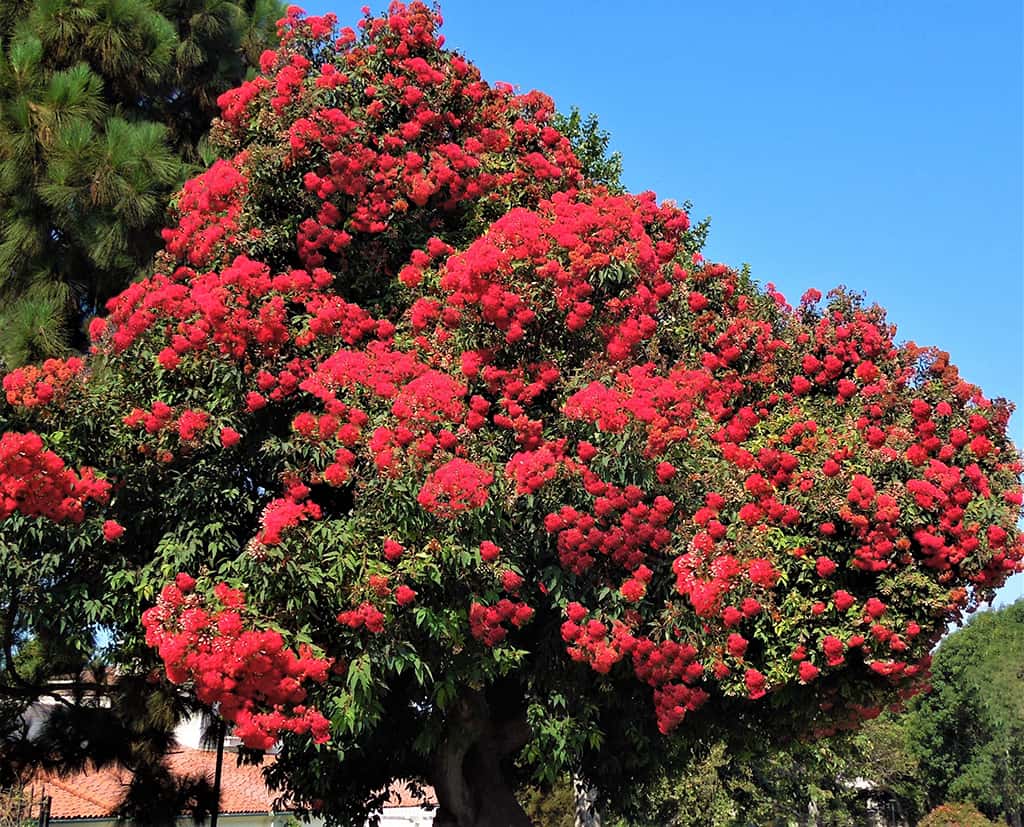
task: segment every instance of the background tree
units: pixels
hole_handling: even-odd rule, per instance
[[[665,775],[635,788],[617,807],[624,815],[605,818],[610,827],[654,827],[658,825],[677,825],[681,827],[735,827],[739,825],[786,824],[841,825],[870,823],[878,810],[890,812],[903,823],[915,823],[922,813],[923,793],[917,779],[916,762],[905,745],[906,737],[902,718],[885,715],[865,723],[860,730],[821,740],[777,742],[769,732],[719,733],[678,756]]]
[[[292,13],[260,76],[219,98],[224,117],[213,133],[225,156],[184,186],[153,275],[128,287],[90,327],[90,358],[23,368],[5,376],[0,491],[13,629],[49,629],[80,640],[96,625],[112,630],[109,659],[217,710],[251,751],[283,743],[268,778],[299,807],[341,824],[362,824],[396,777],[435,786],[440,825],[528,824],[512,790],[525,779],[546,784],[569,773],[596,788],[610,807],[706,744],[825,738],[850,729],[916,688],[945,625],[992,594],[1021,561],[1019,459],[1005,432],[1010,408],[963,381],[944,353],[898,342],[882,310],[844,292],[808,293],[796,308],[743,272],[702,260],[701,232],[680,207],[594,185],[543,94],[487,84],[468,60],[443,48],[437,15],[421,3],[397,4],[353,29]]]
[[[630,824],[705,824],[719,827],[740,823],[772,823],[780,819],[800,820],[813,811],[817,825],[867,822],[867,795],[890,808],[902,822],[916,823],[932,807],[929,819],[965,817],[957,807],[941,806],[946,802],[966,802],[963,812],[976,808],[1011,825],[1019,823],[1020,736],[1022,719],[1021,690],[1024,672],[1021,643],[1024,632],[1024,600],[1000,609],[978,613],[963,627],[943,639],[932,662],[931,690],[914,698],[904,712],[882,714],[856,732],[828,740],[757,748],[767,740],[754,737],[732,746],[719,739],[678,763],[684,768],[636,791],[636,801],[629,800]],[[871,787],[858,789],[858,781]]]
[[[69,346],[83,346],[82,319],[96,312],[146,266],[159,245],[170,194],[200,162],[213,160],[204,142],[220,93],[240,82],[272,39],[280,5],[274,0],[15,0],[0,10],[0,303],[0,356],[9,366],[65,352]]]
[[[870,783],[875,800],[884,804],[898,819],[912,823],[925,812],[925,794],[923,773],[911,748],[909,734],[909,723],[912,716],[905,711],[884,713],[876,719],[867,723],[863,729],[852,736],[852,748],[847,754],[848,767],[844,774],[846,778],[861,778]]]
[[[945,638],[934,655],[930,692],[912,701],[907,726],[912,749],[919,764],[919,777],[927,791],[930,807],[949,801],[968,801],[992,818],[1004,818],[1009,824],[1020,825],[1024,815],[1024,665],[1024,600],[994,611],[979,613],[962,629]]]

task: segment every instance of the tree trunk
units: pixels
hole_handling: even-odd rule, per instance
[[[503,759],[519,750],[530,738],[530,730],[524,718],[495,722],[483,694],[470,691],[458,700],[451,711],[444,739],[434,754],[432,780],[439,806],[433,823],[434,827],[533,827],[531,822],[516,799],[501,767]]]

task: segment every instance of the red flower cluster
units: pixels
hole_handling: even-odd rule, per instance
[[[338,614],[337,621],[353,630],[364,628],[375,635],[384,631],[384,614],[371,604],[364,601],[357,609],[343,611]]]
[[[439,467],[428,477],[417,496],[417,500],[422,507],[436,516],[447,518],[457,517],[462,512],[482,507],[487,500],[488,488],[493,481],[494,476],[482,468],[464,459],[456,458]]]
[[[657,207],[652,192],[638,197],[572,193],[558,193],[535,210],[513,209],[464,252],[448,258],[439,281],[450,307],[474,309],[482,321],[501,330],[507,343],[547,339],[557,330],[591,341],[586,331],[597,331],[613,361],[626,360],[640,343],[654,334],[659,303],[673,292],[673,269],[666,266],[676,253],[689,222],[686,213],[668,206]],[[605,283],[610,265],[618,268],[619,280],[611,294]],[[522,283],[522,269],[531,268],[529,297],[516,291]]]
[[[66,360],[48,359],[40,366],[30,365],[15,369],[3,377],[2,386],[9,404],[16,407],[35,408],[46,405],[55,399],[60,399],[67,393],[70,385],[81,377],[84,363],[80,358],[73,357]]]
[[[126,529],[114,520],[106,520],[103,525],[103,535],[106,542],[115,542],[122,537]]]
[[[303,485],[299,490],[292,489],[289,497],[275,499],[266,506],[261,519],[262,529],[256,536],[255,541],[258,545],[273,546],[281,544],[284,533],[308,519],[319,520],[322,515],[320,507],[314,502],[303,499],[308,492]]]
[[[500,600],[491,607],[474,601],[471,605],[469,611],[470,630],[473,637],[490,647],[496,646],[506,638],[509,629],[503,624],[510,624],[518,629],[528,623],[534,617],[534,609],[526,604],[505,598]]]
[[[658,376],[655,365],[646,363],[617,374],[614,389],[595,381],[570,396],[562,411],[567,418],[598,425],[601,430],[616,433],[624,431],[632,421],[645,429],[648,435],[648,450],[653,453],[663,451],[672,443],[686,440],[694,431],[696,423],[694,418],[700,404],[715,385],[707,370],[672,369],[666,376]],[[666,482],[675,474],[669,462],[660,472]]]
[[[170,276],[160,274],[133,284],[109,303],[109,321],[118,325],[109,339],[115,351],[122,351],[150,333],[159,343],[158,363],[167,371],[178,370],[189,354],[199,355],[209,351],[243,360],[250,348],[271,355],[294,336],[287,323],[286,301],[306,305],[313,319],[306,337],[309,341],[317,334],[353,339],[352,324],[338,325],[323,319],[331,319],[333,306],[316,293],[333,280],[325,271],[315,271],[312,277],[301,269],[273,276],[268,266],[239,254],[220,271],[198,272],[184,266],[176,268]],[[355,319],[355,327],[363,335],[376,329],[376,323],[363,324],[368,317],[362,314]],[[296,378],[290,392],[297,389],[299,382]],[[168,324],[173,332],[165,336]]]
[[[7,432],[0,435],[0,521],[17,512],[30,517],[42,516],[56,522],[69,521],[79,524],[85,517],[85,508],[89,500],[105,506],[110,500],[110,483],[96,477],[92,468],[82,468],[78,473],[67,467],[62,459],[46,448],[39,434]]]
[[[582,469],[581,474],[588,492],[594,496],[594,514],[582,513],[570,506],[564,506],[557,512],[546,515],[544,526],[549,533],[556,534],[560,563],[575,574],[585,574],[600,554],[630,572],[637,570],[647,559],[648,552],[658,552],[671,540],[672,534],[666,527],[675,507],[672,501],[661,495],[655,497],[651,505],[644,504],[644,492],[637,485],[620,489],[602,481],[587,469]]]
[[[422,2],[392,4],[386,17],[364,19],[359,39],[350,31],[337,38],[333,16],[303,19],[295,8],[281,25],[286,37],[279,52],[265,54],[260,66],[266,74],[219,98],[225,126],[236,138],[244,138],[253,128],[250,112],[266,100],[288,137],[289,152],[284,166],[303,170],[302,180],[314,209],[299,224],[297,243],[298,255],[307,267],[326,265],[341,271],[359,236],[380,236],[416,224],[418,215],[451,211],[480,199],[502,204],[511,198],[569,187],[579,182],[579,165],[565,137],[546,124],[555,110],[550,98],[537,92],[516,97],[506,85],[491,87],[481,80],[478,70],[461,57],[442,49],[443,38],[435,32],[441,19]],[[199,231],[204,234],[193,246],[209,249],[203,242],[232,218],[231,211],[218,204],[218,224],[206,217],[214,210],[203,210],[203,220],[184,226],[169,242]],[[290,45],[296,37],[306,40],[302,55]],[[390,56],[386,71],[381,71],[379,54]],[[300,105],[306,114],[296,119],[287,117]]]
[[[330,723],[319,711],[306,705],[307,692],[302,682],[324,683],[332,661],[315,657],[307,646],[301,647],[298,655],[286,647],[280,634],[271,630],[258,631],[246,628],[244,594],[221,583],[214,590],[216,602],[206,600],[194,592],[195,579],[180,573],[174,583],[164,587],[157,604],[142,615],[147,644],[156,648],[166,667],[168,678],[175,683],[192,682],[200,702],[216,707],[221,717],[234,724],[234,732],[248,748],[269,749],[283,731],[310,735],[316,744],[329,740]]]
[[[163,236],[168,252],[193,266],[203,266],[214,262],[222,251],[234,242],[247,185],[247,180],[235,163],[223,159],[217,161],[204,173],[186,182],[178,202],[178,209],[181,216],[177,227],[164,230]]]
[[[704,666],[696,660],[697,650],[691,645],[668,640],[658,642],[634,635],[626,624],[616,621],[611,624],[610,636],[608,624],[593,618],[587,621],[588,610],[575,601],[566,607],[567,620],[561,626],[562,639],[568,644],[567,651],[572,660],[589,663],[597,673],[607,674],[615,664],[627,656],[631,658],[634,674],[641,681],[654,689],[654,704],[659,730],[665,735],[683,720],[687,712],[696,710],[708,700],[708,693],[696,686],[704,676]]]

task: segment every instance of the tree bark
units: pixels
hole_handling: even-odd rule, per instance
[[[517,751],[529,740],[530,730],[524,718],[501,721],[494,721],[485,698],[478,692],[468,692],[453,705],[444,739],[436,751],[433,762],[432,780],[439,806],[433,823],[435,827],[533,827],[531,822],[516,799],[502,768],[502,760]]]

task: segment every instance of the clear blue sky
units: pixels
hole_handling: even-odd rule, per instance
[[[760,282],[773,281],[794,301],[809,287],[849,286],[887,307],[903,338],[947,349],[966,378],[988,393],[1024,404],[1024,236],[1022,10],[1021,0],[983,0],[977,3],[914,0],[832,3],[797,0],[789,3],[590,0],[445,0],[442,4],[447,42],[479,65],[486,79],[546,91],[564,112],[574,105],[598,115],[624,159],[625,182],[632,191],[653,190],[662,198],[693,201],[695,217],[713,217],[707,257],[735,265],[748,262]],[[317,0],[304,6],[311,13],[335,12],[346,26],[358,20],[361,1]],[[1002,601],[1024,594],[1024,575],[1018,575],[999,595]],[[1024,446],[1023,410],[1011,420],[1016,443]]]

